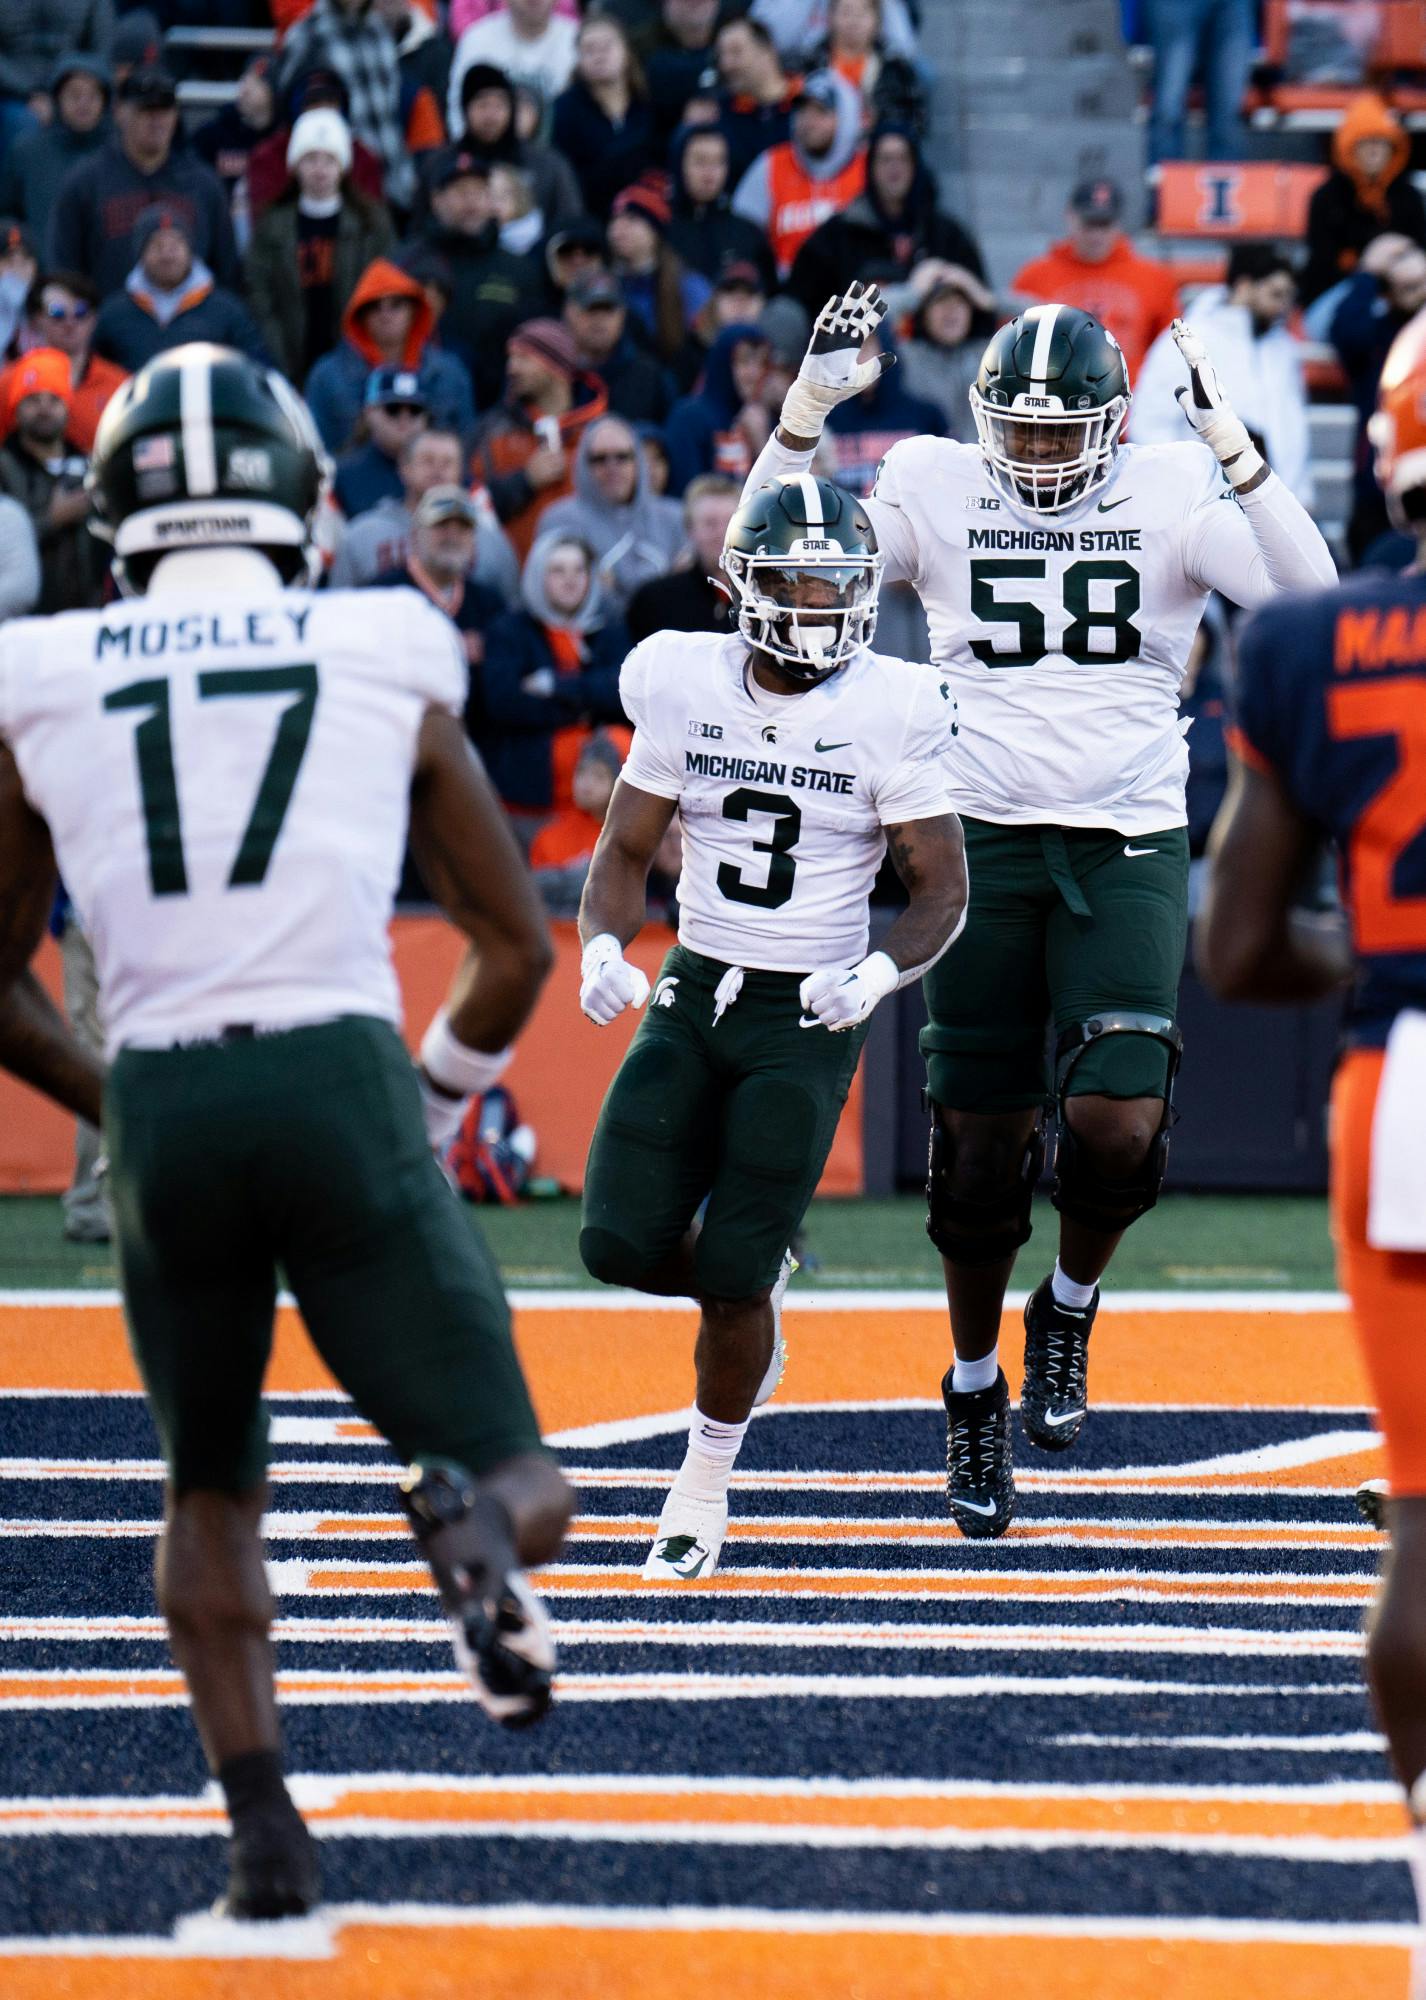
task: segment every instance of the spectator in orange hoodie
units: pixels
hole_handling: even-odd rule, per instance
[[[351,439],[362,411],[367,382],[373,369],[389,366],[417,374],[433,428],[454,430],[468,440],[474,432],[475,419],[471,379],[461,362],[432,343],[433,311],[422,285],[392,261],[376,257],[363,272],[342,315],[343,341],[315,364],[307,378],[304,394],[325,446],[334,454],[344,449]]]
[[[1119,227],[1123,198],[1116,184],[1103,178],[1085,181],[1074,188],[1067,208],[1068,235],[1041,257],[1025,264],[1012,280],[1011,291],[1027,300],[1066,303],[1091,313],[1112,333],[1122,350],[1132,383],[1150,346],[1179,311],[1178,290],[1170,269],[1138,254]]]
[[[1406,173],[1410,156],[1410,138],[1380,97],[1368,92],[1354,99],[1332,137],[1332,170],[1312,195],[1307,221],[1308,260],[1300,280],[1300,296],[1306,305],[1356,270],[1363,252],[1376,237],[1390,232],[1426,246],[1426,204]]]

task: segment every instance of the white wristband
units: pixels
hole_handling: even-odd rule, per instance
[[[443,1008],[432,1020],[422,1041],[420,1052],[421,1065],[432,1082],[449,1096],[462,1098],[482,1094],[498,1081],[513,1058],[513,1046],[493,1053],[477,1050],[460,1041],[452,1031],[447,1013]]]
[[[874,951],[853,969],[865,986],[876,993],[878,1001],[885,998],[898,989],[903,977],[901,970],[886,952]]]
[[[825,390],[820,391],[795,377],[785,393],[779,419],[781,428],[790,436],[820,441],[827,413],[835,405],[836,397]]]

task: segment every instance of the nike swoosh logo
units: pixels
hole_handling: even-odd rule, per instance
[[[804,1029],[820,1027],[822,1024],[818,1018],[801,1015],[799,1022],[799,1026]]]
[[[996,1503],[975,1503],[965,1499],[957,1498],[953,1503],[956,1507],[987,1517],[993,1515],[996,1511]]]
[[[1123,851],[1126,856],[1133,858],[1141,856],[1156,854],[1160,851],[1152,848],[1137,848],[1126,844]]]
[[[819,740],[814,743],[814,748],[817,753],[827,753],[845,747],[851,747],[851,740],[834,743],[824,743]]]
[[[1058,1414],[1046,1412],[1043,1420],[1048,1427],[1059,1427],[1082,1418],[1085,1414],[1085,1410],[1081,1408]]]
[[[1097,508],[1098,512],[1112,511],[1117,508],[1129,503],[1133,496],[1127,496],[1115,502],[1100,502]]]

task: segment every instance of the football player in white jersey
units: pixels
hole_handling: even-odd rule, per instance
[[[92,491],[131,602],[0,631],[0,980],[12,979],[33,941],[32,909],[58,862],[97,958],[111,1062],[103,1103],[126,1317],[169,1470],[157,1589],[203,1745],[234,1822],[227,1912],[262,1919],[306,1910],[319,1893],[315,1850],[283,1780],[260,1523],[267,1486],[262,1384],[272,1338],[279,1264],[324,1361],[409,1465],[401,1499],[443,1594],[460,1658],[487,1713],[509,1723],[534,1719],[548,1703],[553,1654],[547,1622],[520,1569],[556,1551],[571,1508],[568,1488],[540,1442],[496,1273],[432,1156],[471,1094],[497,1075],[550,965],[549,939],[528,876],[462,728],[466,673],[451,626],[412,590],[326,594],[284,586],[304,574],[324,482],[321,450],[306,410],[283,379],[224,349],[192,344],[161,355],[116,394],[96,438]],[[420,1078],[405,1055],[387,929],[409,826],[428,883],[474,947],[424,1041]]]
[[[580,912],[583,1011],[600,1025],[648,997],[648,982],[622,955],[645,921],[645,877],[675,813],[683,836],[679,943],[664,962],[646,1015],[602,1107],[586,1174],[580,1254],[600,1280],[698,1301],[697,1392],[686,1456],[664,1507],[644,1576],[676,1584],[714,1572],[727,1526],[729,1477],[754,1405],[773,1394],[783,1367],[775,1308],[791,1268],[786,1253],[822,1173],[875,1004],[939,959],[963,919],[967,889],[960,829],[946,796],[946,765],[955,748],[955,702],[941,674],[872,653],[866,643],[879,589],[880,557],[861,503],[830,482],[803,473],[752,494],[729,525],[723,564],[739,603],[736,636],[657,633],[636,647],[622,668],[621,699],[637,731],[596,850]],[[875,950],[868,955],[870,890],[887,847],[911,900]]]
[[[1002,1534],[1014,1510],[1008,1388],[997,1357],[1003,1299],[1044,1159],[1047,1107],[1059,1113],[1053,1199],[1061,1217],[1058,1261],[1027,1304],[1022,1422],[1034,1444],[1058,1452],[1073,1443],[1086,1417],[1088,1342],[1102,1276],[1123,1230],[1155,1204],[1163,1178],[1181,1038],[1174,1017],[1187,929],[1186,746],[1177,711],[1178,686],[1207,595],[1216,590],[1242,606],[1334,582],[1333,560],[1315,524],[1262,458],[1224,398],[1200,341],[1180,322],[1173,329],[1189,371],[1179,399],[1201,440],[1146,448],[1122,443],[1131,390],[1118,344],[1080,309],[1045,303],[1022,314],[992,336],[970,396],[979,442],[909,439],[888,452],[867,507],[890,579],[910,580],[926,608],[933,659],[958,701],[960,729],[950,788],[964,827],[971,896],[965,935],[926,981],[928,1093],[933,1102],[927,1229],[943,1258],[956,1358],[942,1385],[948,1412],[948,1500],[963,1533]],[[748,486],[809,466],[828,410],[869,383],[888,358],[859,359],[886,308],[872,286],[829,301]],[[1053,1078],[1044,1064],[1048,1025],[1057,1037]]]

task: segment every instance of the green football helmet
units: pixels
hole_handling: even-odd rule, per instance
[[[752,494],[733,517],[727,530],[722,565],[737,600],[738,630],[751,647],[772,657],[786,678],[809,687],[832,676],[869,639],[875,616],[883,562],[869,517],[854,495],[826,479],[807,473],[782,476]]]
[[[1128,416],[1131,393],[1123,355],[1113,335],[1088,313],[1074,307],[1053,303],[1034,306],[999,329],[989,342],[969,397],[979,440],[991,481],[1011,504],[1037,514],[1054,514],[1076,504],[1108,479]]]
[[[126,593],[142,592],[160,556],[175,550],[240,546],[259,549],[289,582],[312,576],[314,523],[331,476],[329,463],[306,405],[282,376],[235,351],[207,343],[188,343],[159,355],[114,393],[98,427],[88,480],[96,532],[113,542],[115,575]]]

